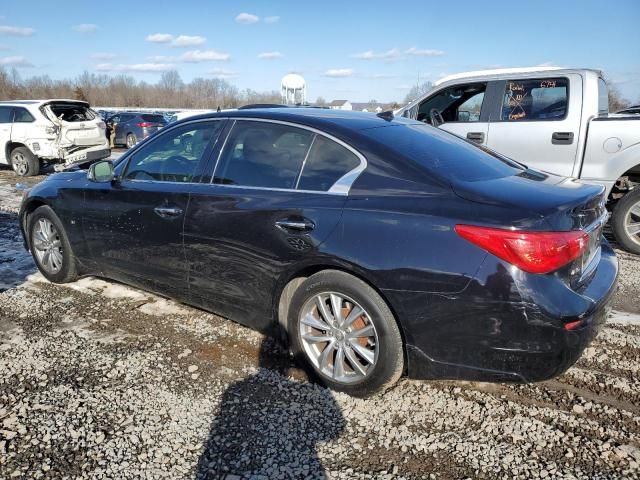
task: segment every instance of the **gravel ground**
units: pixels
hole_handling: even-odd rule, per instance
[[[15,214],[0,214],[0,311],[0,478],[197,478],[201,479],[278,478],[585,478],[640,478],[640,270],[637,257],[621,254],[621,284],[615,311],[594,343],[574,368],[552,381],[529,385],[516,385],[467,382],[424,382],[404,380],[384,394],[364,401],[331,392],[309,382],[273,340],[217,316],[111,282],[90,278],[62,286],[45,282],[22,249]],[[0,170],[0,210],[15,211],[18,196],[11,173]]]

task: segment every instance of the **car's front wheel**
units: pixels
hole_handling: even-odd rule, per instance
[[[619,200],[614,210],[612,220],[612,225],[616,239],[624,248],[633,253],[640,254],[640,187],[636,187],[635,189],[626,194],[623,198]]]
[[[57,283],[66,283],[75,280],[77,276],[75,261],[67,235],[60,220],[52,209],[47,206],[41,206],[28,216],[27,229],[30,247],[33,257],[39,270],[47,280]]]
[[[294,355],[308,366],[313,376],[322,383],[335,390],[362,397],[383,391],[395,383],[403,373],[404,361],[402,338],[394,316],[385,302],[373,288],[359,279],[341,271],[325,270],[308,278],[298,287],[291,300],[288,317],[288,333]]]
[[[40,169],[40,161],[27,147],[16,147],[11,151],[10,158],[11,165],[15,173],[19,176],[27,177],[28,176],[34,176],[38,174]]]

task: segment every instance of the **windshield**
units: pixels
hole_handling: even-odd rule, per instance
[[[426,168],[434,174],[449,181],[474,181],[487,180],[510,176],[520,173],[526,169],[521,165],[505,157],[500,156],[489,150],[480,148],[459,137],[442,130],[427,125],[415,124],[407,124],[371,129],[364,131],[365,135],[390,147]]]

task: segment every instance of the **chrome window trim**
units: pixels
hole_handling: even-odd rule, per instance
[[[120,182],[139,182],[159,184],[164,184],[197,185],[203,182],[181,182],[152,180],[140,180],[123,178],[129,166],[131,159],[136,152],[142,148],[156,141],[167,133],[177,128],[179,128],[193,124],[218,121],[226,121],[227,117],[217,117],[215,118],[209,118],[185,121],[187,122],[175,124],[168,127],[164,127],[159,134],[152,139],[151,142],[144,140],[136,145],[133,149],[127,151],[123,156],[116,160],[120,162],[125,162],[122,168],[122,177],[120,178]],[[216,138],[217,143],[218,138]]]
[[[238,121],[252,121],[266,123],[271,123],[283,125],[306,130],[322,136],[342,146],[353,153],[360,160],[360,164],[356,167],[342,176],[326,191],[316,190],[305,190],[280,188],[247,186],[237,185],[214,184],[218,186],[223,186],[227,188],[243,188],[255,190],[281,191],[292,192],[314,193],[340,195],[348,195],[351,186],[368,165],[366,157],[353,147],[341,140],[321,130],[308,126],[292,122],[273,119],[254,117],[225,117],[229,120],[233,120],[234,122],[228,132],[221,149],[212,175],[212,182],[215,177],[215,173],[220,159],[228,138]],[[299,177],[303,174],[303,169],[300,170]]]

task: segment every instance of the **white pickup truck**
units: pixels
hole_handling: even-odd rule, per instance
[[[489,148],[529,166],[565,176],[578,178],[585,182],[604,185],[607,189],[608,207],[613,213],[611,222],[616,239],[628,250],[640,255],[640,115],[609,115],[608,106],[608,89],[600,71],[588,69],[567,69],[551,67],[536,67],[479,71],[453,75],[439,80],[433,89],[400,110],[396,114],[426,122]]]

